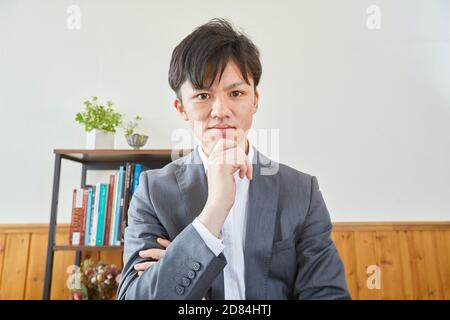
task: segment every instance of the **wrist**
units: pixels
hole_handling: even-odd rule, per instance
[[[215,236],[219,239],[220,232],[225,220],[228,213],[226,210],[218,206],[211,205],[207,203],[202,211],[198,217],[198,220]]]

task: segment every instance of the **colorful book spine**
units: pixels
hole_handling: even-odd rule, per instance
[[[86,219],[85,226],[86,224],[85,233],[85,239],[84,243],[85,245],[89,245],[90,238],[91,218],[92,208],[93,192],[93,188],[91,187],[89,187],[88,192],[88,201],[86,211]]]
[[[120,236],[119,234],[121,222],[121,218],[120,214],[121,212],[121,208],[123,205],[123,195],[122,197],[123,191],[124,177],[125,173],[124,170],[124,166],[122,165],[119,169],[118,189],[116,201],[116,209],[114,225],[114,240],[113,244],[118,245],[120,245]]]
[[[140,164],[135,164],[134,172],[133,183],[132,188],[131,195],[133,195],[139,183],[139,179],[142,169],[142,165]]]
[[[96,239],[98,222],[99,205],[100,191],[100,187],[101,183],[97,183],[95,187],[96,187],[95,194],[94,209],[92,213],[92,224],[90,240],[90,245],[95,247],[96,243]]]
[[[110,175],[110,176],[108,188],[108,192],[106,212],[105,223],[105,227],[103,240],[103,244],[106,245],[110,245],[110,237],[111,219],[111,215],[112,205],[113,195],[115,191],[114,189],[115,179],[115,175]]]
[[[125,229],[127,226],[128,214],[128,210],[129,202],[131,197],[132,179],[133,177],[134,163],[126,163],[126,167],[125,184],[123,195],[123,207],[121,213],[121,234],[120,241],[122,245],[124,242],[124,237]]]
[[[102,183],[100,185],[100,197],[99,201],[98,220],[96,239],[96,243],[94,243],[98,246],[102,246],[103,244],[104,239],[105,223],[108,192],[108,184]]]
[[[89,190],[87,187],[83,187],[85,188],[79,189],[82,193],[83,194],[82,205],[82,221],[80,239],[80,245],[83,245],[85,242],[86,221],[86,216],[88,204],[88,200]]]
[[[115,175],[113,198],[112,200],[111,217],[110,229],[109,238],[109,244],[111,245],[115,245],[114,234],[114,228],[116,212],[116,203],[118,190],[118,186],[119,174],[118,171]]]
[[[81,234],[82,222],[82,207],[83,193],[78,189],[73,189],[72,200],[72,213],[69,234],[69,245],[80,245]]]

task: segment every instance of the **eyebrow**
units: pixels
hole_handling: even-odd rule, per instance
[[[227,88],[226,86],[226,90],[230,90],[241,85],[245,83],[244,81],[241,81],[234,83],[230,85]]]
[[[239,86],[246,83],[244,82],[246,81],[238,81],[240,82],[236,82],[226,87],[225,90],[230,90]],[[208,91],[208,89],[195,89],[194,87],[194,92]]]

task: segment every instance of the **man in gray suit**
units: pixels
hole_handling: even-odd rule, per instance
[[[215,19],[196,29],[174,49],[169,70],[169,82],[177,96],[173,105],[183,119],[189,123],[200,143],[190,154],[174,161],[163,168],[142,173],[128,210],[128,225],[125,230],[124,267],[118,293],[120,299],[351,299],[346,285],[344,268],[330,235],[332,228],[330,217],[315,177],[270,160],[249,143],[247,135],[258,107],[259,95],[257,88],[261,75],[261,67],[258,50],[246,36],[234,30],[226,20]]]

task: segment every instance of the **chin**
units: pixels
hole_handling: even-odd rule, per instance
[[[205,144],[215,144],[215,142],[221,139],[235,140],[239,143],[241,141],[245,138],[245,135],[243,136],[239,134],[240,130],[241,129],[231,128],[224,129],[208,128],[203,134],[203,139],[201,139],[204,143]]]
[[[222,139],[220,138],[231,140],[239,140],[234,129],[232,130],[228,130],[222,130],[221,131],[216,133],[213,135],[214,139],[215,140]]]

